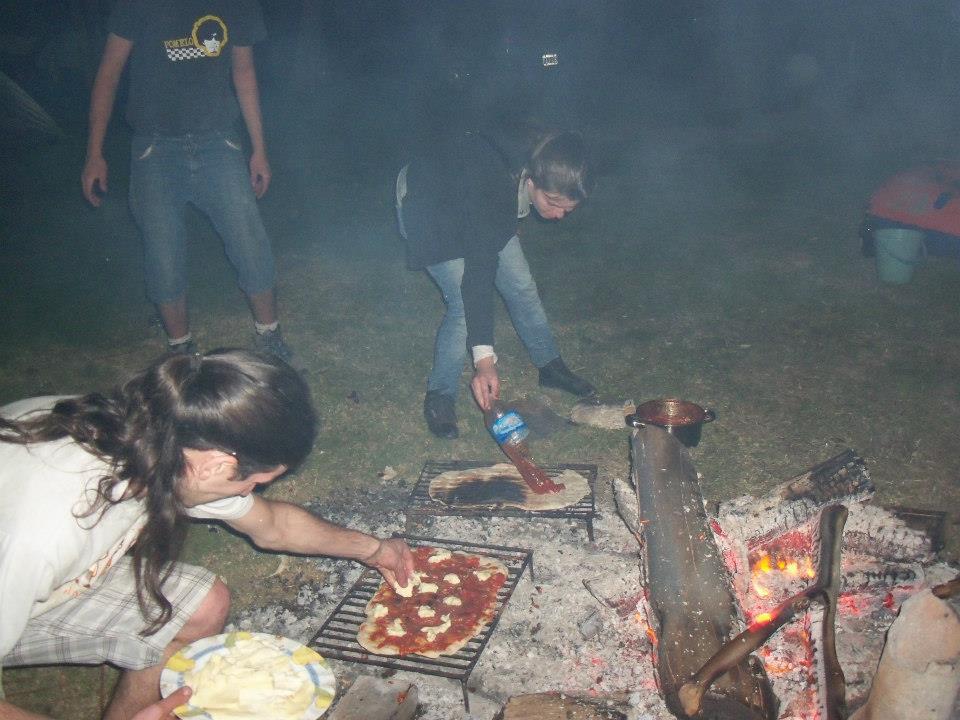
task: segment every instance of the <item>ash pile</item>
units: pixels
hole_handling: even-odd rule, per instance
[[[672,717],[658,691],[650,655],[654,641],[640,615],[644,590],[640,582],[639,548],[633,535],[616,514],[608,478],[597,483],[594,541],[590,541],[583,523],[570,520],[514,517],[429,517],[411,530],[422,536],[528,548],[533,551],[534,580],[524,573],[468,680],[469,712],[465,709],[458,683],[445,678],[330,660],[342,694],[359,675],[391,677],[417,686],[419,705],[417,717],[423,720],[493,719],[513,696],[542,693],[591,698],[619,709],[610,716],[630,720],[666,720]],[[313,636],[360,575],[363,566],[331,559],[291,558],[282,573],[261,581],[289,586],[289,601],[247,609],[235,614],[228,629],[275,633],[306,643]],[[312,508],[320,517],[384,537],[405,527],[404,511],[413,482],[382,481],[333,505],[327,502]]]
[[[689,453],[656,427],[632,432],[631,477],[598,479],[593,542],[581,522],[553,518],[428,516],[410,531],[425,537],[532,549],[534,577],[524,572],[468,679],[469,711],[465,708],[458,683],[446,678],[331,659],[342,695],[359,676],[388,677],[417,687],[419,706],[416,717],[428,720],[537,718],[538,711],[510,713],[519,698],[574,699],[578,717],[653,720],[691,717],[825,720],[844,716],[867,700],[887,635],[903,603],[955,577],[957,570],[935,560],[942,523],[922,523],[868,503],[874,491],[862,460],[849,451],[787,481],[769,496],[736,498],[707,512]],[[314,635],[360,575],[360,565],[335,560],[294,558],[286,570],[264,582],[285,583],[290,600],[237,613],[230,628],[280,634],[305,643]],[[364,491],[314,508],[320,516],[382,536],[404,528],[412,480],[382,480]],[[764,635],[763,641],[731,656],[730,641],[745,634]],[[700,708],[680,701],[682,687],[699,684]],[[719,621],[716,608],[703,605],[703,594],[723,599]],[[679,483],[668,493],[662,481],[671,477]],[[721,707],[732,697],[740,701],[734,711]],[[822,577],[827,564],[833,583]],[[721,668],[712,655],[724,655]]]

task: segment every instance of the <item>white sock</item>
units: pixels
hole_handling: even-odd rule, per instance
[[[262,324],[258,322],[255,322],[255,327],[257,334],[263,335],[269,332],[272,332],[277,330],[279,326],[279,321],[275,321],[268,324]]]
[[[174,347],[185,344],[193,340],[192,332],[188,332],[186,335],[180,338],[168,338],[167,342],[169,347]]]

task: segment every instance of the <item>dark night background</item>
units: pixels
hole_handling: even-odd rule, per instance
[[[524,220],[523,245],[565,360],[613,401],[684,397],[718,411],[693,454],[708,501],[765,492],[778,482],[850,447],[866,459],[881,502],[945,513],[946,559],[960,558],[960,460],[955,449],[960,420],[960,276],[955,258],[930,257],[905,286],[878,283],[873,259],[861,255],[859,230],[869,196],[890,175],[935,160],[960,161],[960,0],[726,1],[556,0],[261,0],[270,37],[255,49],[273,183],[259,205],[277,257],[280,311],[285,337],[301,360],[325,424],[314,453],[299,473],[267,491],[284,499],[322,506],[375,497],[386,466],[411,485],[426,460],[500,459],[464,383],[458,401],[461,439],[441,442],[428,434],[420,412],[442,302],[425,274],[406,271],[394,219],[393,183],[409,152],[443,128],[469,124],[534,122],[580,130],[593,150],[599,183],[593,197],[561,224]],[[149,363],[164,346],[143,288],[139,238],[126,206],[130,132],[123,123],[123,82],[107,138],[111,191],[96,211],[80,195],[89,94],[102,49],[111,0],[0,1],[0,81],[0,111],[0,405],[27,396],[103,389]],[[190,325],[202,349],[252,343],[252,322],[210,224],[191,216]],[[289,600],[290,591],[266,580],[277,562],[228,536],[192,531],[186,557],[225,576],[240,609]],[[567,425],[534,445],[543,462],[595,462],[604,481],[630,473],[625,432]],[[7,673],[34,710],[78,718],[98,717],[94,669],[75,674]],[[502,309],[498,309],[497,348],[506,397],[532,398],[566,416],[574,401],[544,392]],[[34,100],[54,120],[54,129],[29,108]],[[557,53],[558,65],[543,67],[544,53]]]
[[[417,123],[455,110],[557,111],[565,125],[584,125],[614,118],[658,119],[665,122],[730,124],[746,113],[808,112],[811,123],[844,124],[855,135],[858,122],[885,118],[894,125],[906,118],[952,130],[955,114],[960,7],[954,2],[726,2],[577,2],[566,0],[518,2],[501,0],[470,3],[277,0],[263,4],[270,37],[257,51],[266,116],[316,105],[333,116],[342,98],[328,92],[330,78],[349,77],[355,83],[376,87],[386,105],[355,110],[375,114],[387,109]],[[0,69],[23,87],[69,131],[81,133],[85,120],[87,95],[102,44],[110,0],[19,3],[4,1]],[[557,52],[560,64],[545,70],[538,61],[544,52]]]

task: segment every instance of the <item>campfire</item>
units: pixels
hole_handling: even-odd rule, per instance
[[[652,428],[634,432],[632,479],[597,477],[596,468],[583,466],[592,492],[581,509],[527,513],[510,509],[458,513],[434,505],[423,493],[424,480],[449,467],[428,461],[421,476],[399,484],[385,480],[321,510],[337,521],[385,535],[405,526],[432,540],[529,549],[536,576],[522,570],[522,556],[511,576],[511,593],[498,608],[498,621],[453,671],[427,662],[369,664],[368,659],[352,655],[353,634],[334,635],[337,623],[354,630],[353,607],[372,581],[357,568],[333,560],[294,559],[286,572],[267,581],[295,587],[296,601],[252,610],[236,619],[236,628],[280,633],[304,642],[323,641],[344,694],[356,679],[373,675],[416,688],[419,720],[483,719],[524,720],[573,714],[584,719],[659,720],[687,717],[679,695],[684,685],[697,680],[703,692],[700,718],[775,718],[779,720],[832,720],[848,708],[858,708],[870,694],[887,634],[902,606],[955,576],[957,571],[935,560],[939,519],[932,513],[925,522],[868,504],[874,489],[863,461],[850,451],[790,479],[767,496],[737,498],[706,511],[689,453],[677,444],[656,445]],[[680,497],[648,489],[671,474],[660,468],[680,468]],[[730,640],[749,633],[750,647],[730,645]],[[702,601],[704,594],[720,602],[722,613]],[[726,657],[708,667],[718,651]]]
[[[712,649],[708,659],[684,647],[670,654],[657,652],[658,679],[668,705],[677,717],[695,716],[705,710],[706,717],[803,718],[813,720],[847,718],[847,708],[865,703],[887,632],[903,602],[927,587],[952,577],[956,571],[934,563],[938,516],[927,513],[925,527],[910,526],[917,513],[901,513],[865,504],[875,491],[862,459],[849,450],[789,480],[764,498],[743,497],[719,506],[713,514],[684,519],[682,530],[699,530],[699,537],[680,551],[702,554],[694,573],[679,572],[682,581],[709,572],[724,574],[731,594],[719,603],[688,607],[701,598],[686,598],[689,588],[679,588],[681,603],[692,612],[709,612],[715,625],[727,629],[718,636],[714,627],[699,635],[702,627],[684,617],[685,609],[670,600],[670,572],[664,572],[667,558],[647,557],[650,607],[645,614],[665,619],[680,643],[707,644]],[[634,435],[636,499],[623,483],[618,489],[618,503],[625,520],[649,553],[658,553],[658,543],[678,535],[675,523],[667,519],[671,492],[688,517],[699,491],[690,459],[681,447],[652,432]],[[720,684],[712,707],[704,696],[713,682]],[[713,548],[723,561],[710,563]],[[655,521],[649,506],[654,504],[660,514]],[[751,653],[759,662],[747,663]],[[657,582],[669,586],[656,591]],[[729,708],[731,698],[740,709]],[[651,533],[649,524],[660,526]]]

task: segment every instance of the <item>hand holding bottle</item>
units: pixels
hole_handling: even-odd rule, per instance
[[[564,485],[553,482],[549,475],[533,462],[526,440],[529,433],[529,429],[521,416],[514,410],[505,410],[496,400],[484,414],[485,424],[502,450],[517,468],[526,483],[536,494],[554,493],[564,489]]]

